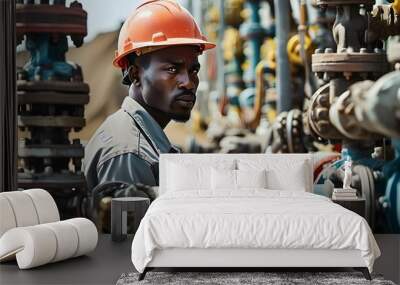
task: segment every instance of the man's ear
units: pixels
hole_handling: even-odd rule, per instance
[[[139,72],[139,68],[134,64],[132,65],[130,65],[128,69],[129,78],[132,83],[135,86],[140,87],[141,83],[140,84]]]

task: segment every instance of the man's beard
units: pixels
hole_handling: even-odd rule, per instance
[[[177,114],[175,113],[167,112],[159,108],[151,106],[148,104],[146,104],[146,107],[160,113],[164,113],[166,115],[172,120],[183,123],[188,121],[190,119],[191,113],[190,111],[188,114]]]
[[[188,121],[190,118],[190,113],[188,114],[178,114],[168,113],[168,114],[172,121],[173,119],[174,121],[183,123]]]

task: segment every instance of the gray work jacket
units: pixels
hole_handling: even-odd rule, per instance
[[[90,191],[99,184],[108,181],[122,181],[130,184],[141,183],[152,186],[158,185],[158,168],[159,154],[179,152],[177,148],[171,144],[160,126],[144,108],[140,104],[130,97],[126,97],[123,102],[121,108],[116,112],[108,117],[105,121],[97,130],[86,146],[83,167],[87,182]]]

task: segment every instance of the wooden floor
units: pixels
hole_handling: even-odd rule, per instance
[[[99,238],[99,243],[95,251],[88,255],[28,270],[19,270],[15,262],[9,262],[0,265],[0,285],[23,284],[115,284],[121,274],[134,271],[130,256],[130,252],[132,237],[125,241],[120,243],[115,243],[111,241],[110,235],[101,235]],[[400,235],[375,235],[376,239],[382,252],[382,256],[375,262],[374,272],[379,273],[384,275],[385,279],[391,280],[398,284],[400,283]]]

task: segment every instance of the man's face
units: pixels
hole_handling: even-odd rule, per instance
[[[146,104],[156,109],[164,111],[173,120],[184,122],[190,118],[190,113],[196,100],[196,93],[199,82],[198,73],[200,67],[197,48],[193,46],[179,46],[175,47],[171,47],[155,51],[148,55],[147,64],[139,64],[139,76],[140,80],[142,97]]]

